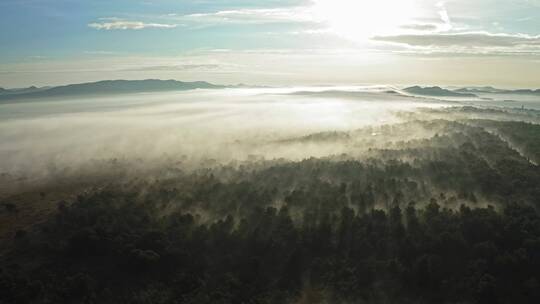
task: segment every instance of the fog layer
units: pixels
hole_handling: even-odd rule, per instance
[[[297,159],[312,156],[319,156],[340,151],[326,150],[321,147],[314,149],[303,149],[268,146],[271,142],[318,132],[350,130],[368,126],[398,122],[395,112],[410,111],[420,107],[445,107],[448,102],[398,95],[383,87],[309,87],[305,88],[197,90],[184,92],[139,94],[105,97],[20,102],[0,105],[0,173],[47,173],[51,170],[74,168],[96,160],[113,158],[148,161],[164,158],[192,159],[241,160],[253,154],[268,158],[284,157]]]

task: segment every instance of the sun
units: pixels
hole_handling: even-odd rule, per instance
[[[373,36],[378,35],[391,34],[396,32],[400,26],[409,23],[414,17],[417,11],[414,0],[313,0],[312,14],[318,20],[326,25],[329,31],[352,41],[361,41],[366,40]]]

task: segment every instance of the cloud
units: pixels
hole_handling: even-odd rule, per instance
[[[435,24],[404,24],[406,25],[402,25],[400,28],[407,30],[424,31],[435,31],[439,29],[439,26]]]
[[[169,29],[174,28],[178,26],[178,24],[171,24],[151,23],[147,23],[140,21],[135,21],[119,20],[115,18],[108,18],[113,20],[105,22],[96,22],[88,24],[89,27],[100,30],[139,30],[149,28],[156,28]]]
[[[494,34],[486,32],[468,32],[464,33],[444,33],[422,34],[414,34],[387,36],[380,36],[372,38],[377,41],[391,42],[405,44],[412,46],[453,46],[476,47],[484,47],[488,46],[499,47],[527,46],[540,46],[540,36],[532,36],[520,34]]]
[[[246,23],[250,24],[261,23],[272,23],[295,22],[308,22],[313,21],[308,11],[308,7],[294,7],[290,8],[251,9],[225,10],[209,13],[202,13],[180,16],[181,19],[185,20],[215,23]]]
[[[451,24],[451,20],[447,10],[445,1],[439,1],[436,6],[440,9],[439,10],[438,12],[441,19],[445,24]]]
[[[407,34],[388,36],[379,36],[371,38],[374,41],[387,43],[394,48],[393,53],[442,56],[498,56],[521,55],[540,56],[540,36],[533,36],[521,34],[495,34],[487,32],[462,32],[455,33],[441,32],[434,32],[422,34]]]
[[[224,66],[220,64],[178,64],[176,65],[158,65],[150,66],[134,67],[130,68],[122,69],[122,71],[175,71],[198,70],[215,70]]]

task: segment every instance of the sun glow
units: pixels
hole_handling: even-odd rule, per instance
[[[318,19],[327,25],[329,30],[347,39],[355,41],[363,41],[375,35],[386,34],[392,34],[399,30],[399,27],[412,21],[418,11],[414,1],[410,0],[315,0],[312,13]]]

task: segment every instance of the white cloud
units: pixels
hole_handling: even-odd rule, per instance
[[[460,33],[438,33],[416,34],[407,34],[388,36],[378,36],[373,38],[374,41],[391,43],[408,47],[407,52],[426,53],[452,53],[475,54],[493,55],[516,54],[525,54],[540,55],[540,36],[533,36],[522,34],[497,34],[486,32],[462,32]]]
[[[370,37],[377,34],[385,34],[416,31],[446,31],[452,28],[451,21],[443,1],[424,6],[412,0],[379,0],[375,3],[349,0],[312,0],[298,6],[263,9],[243,9],[225,10],[185,15],[169,14],[162,16],[169,19],[196,26],[222,24],[248,24],[293,23],[305,25],[304,28],[294,30],[294,34],[302,35],[327,34],[332,34],[353,42],[364,42]]]
[[[532,36],[521,34],[517,34],[513,35],[509,34],[494,34],[486,32],[467,32],[463,33],[443,33],[421,34],[404,35],[384,36],[375,37],[374,40],[381,41],[392,42],[414,46],[442,46],[440,47],[451,46],[479,47],[486,46],[503,47],[524,46],[529,45],[536,46],[540,46],[540,36]]]
[[[445,1],[439,1],[436,5],[439,9],[438,13],[442,21],[449,24],[450,23],[451,23],[450,17],[446,8],[446,4]]]
[[[226,10],[209,13],[200,13],[181,16],[180,18],[187,20],[204,22],[219,23],[270,23],[289,22],[293,21],[298,22],[307,22],[312,21],[312,17],[309,14],[308,7],[294,7],[292,8],[253,9]]]
[[[214,63],[188,63],[184,64],[178,64],[156,65],[138,66],[121,69],[121,71],[139,71],[143,72],[148,71],[187,71],[192,70],[209,71],[213,71],[228,66],[233,66],[231,65],[220,64]]]
[[[140,21],[135,21],[119,20],[113,17],[111,21],[105,22],[97,22],[88,24],[89,27],[100,30],[139,30],[149,28],[158,28],[167,29],[174,28],[178,26],[178,24],[171,24],[151,23],[147,23]]]
[[[422,31],[435,31],[440,29],[440,25],[439,24],[425,23],[413,23],[409,24],[405,24],[401,26],[400,27],[400,28],[405,30]]]

